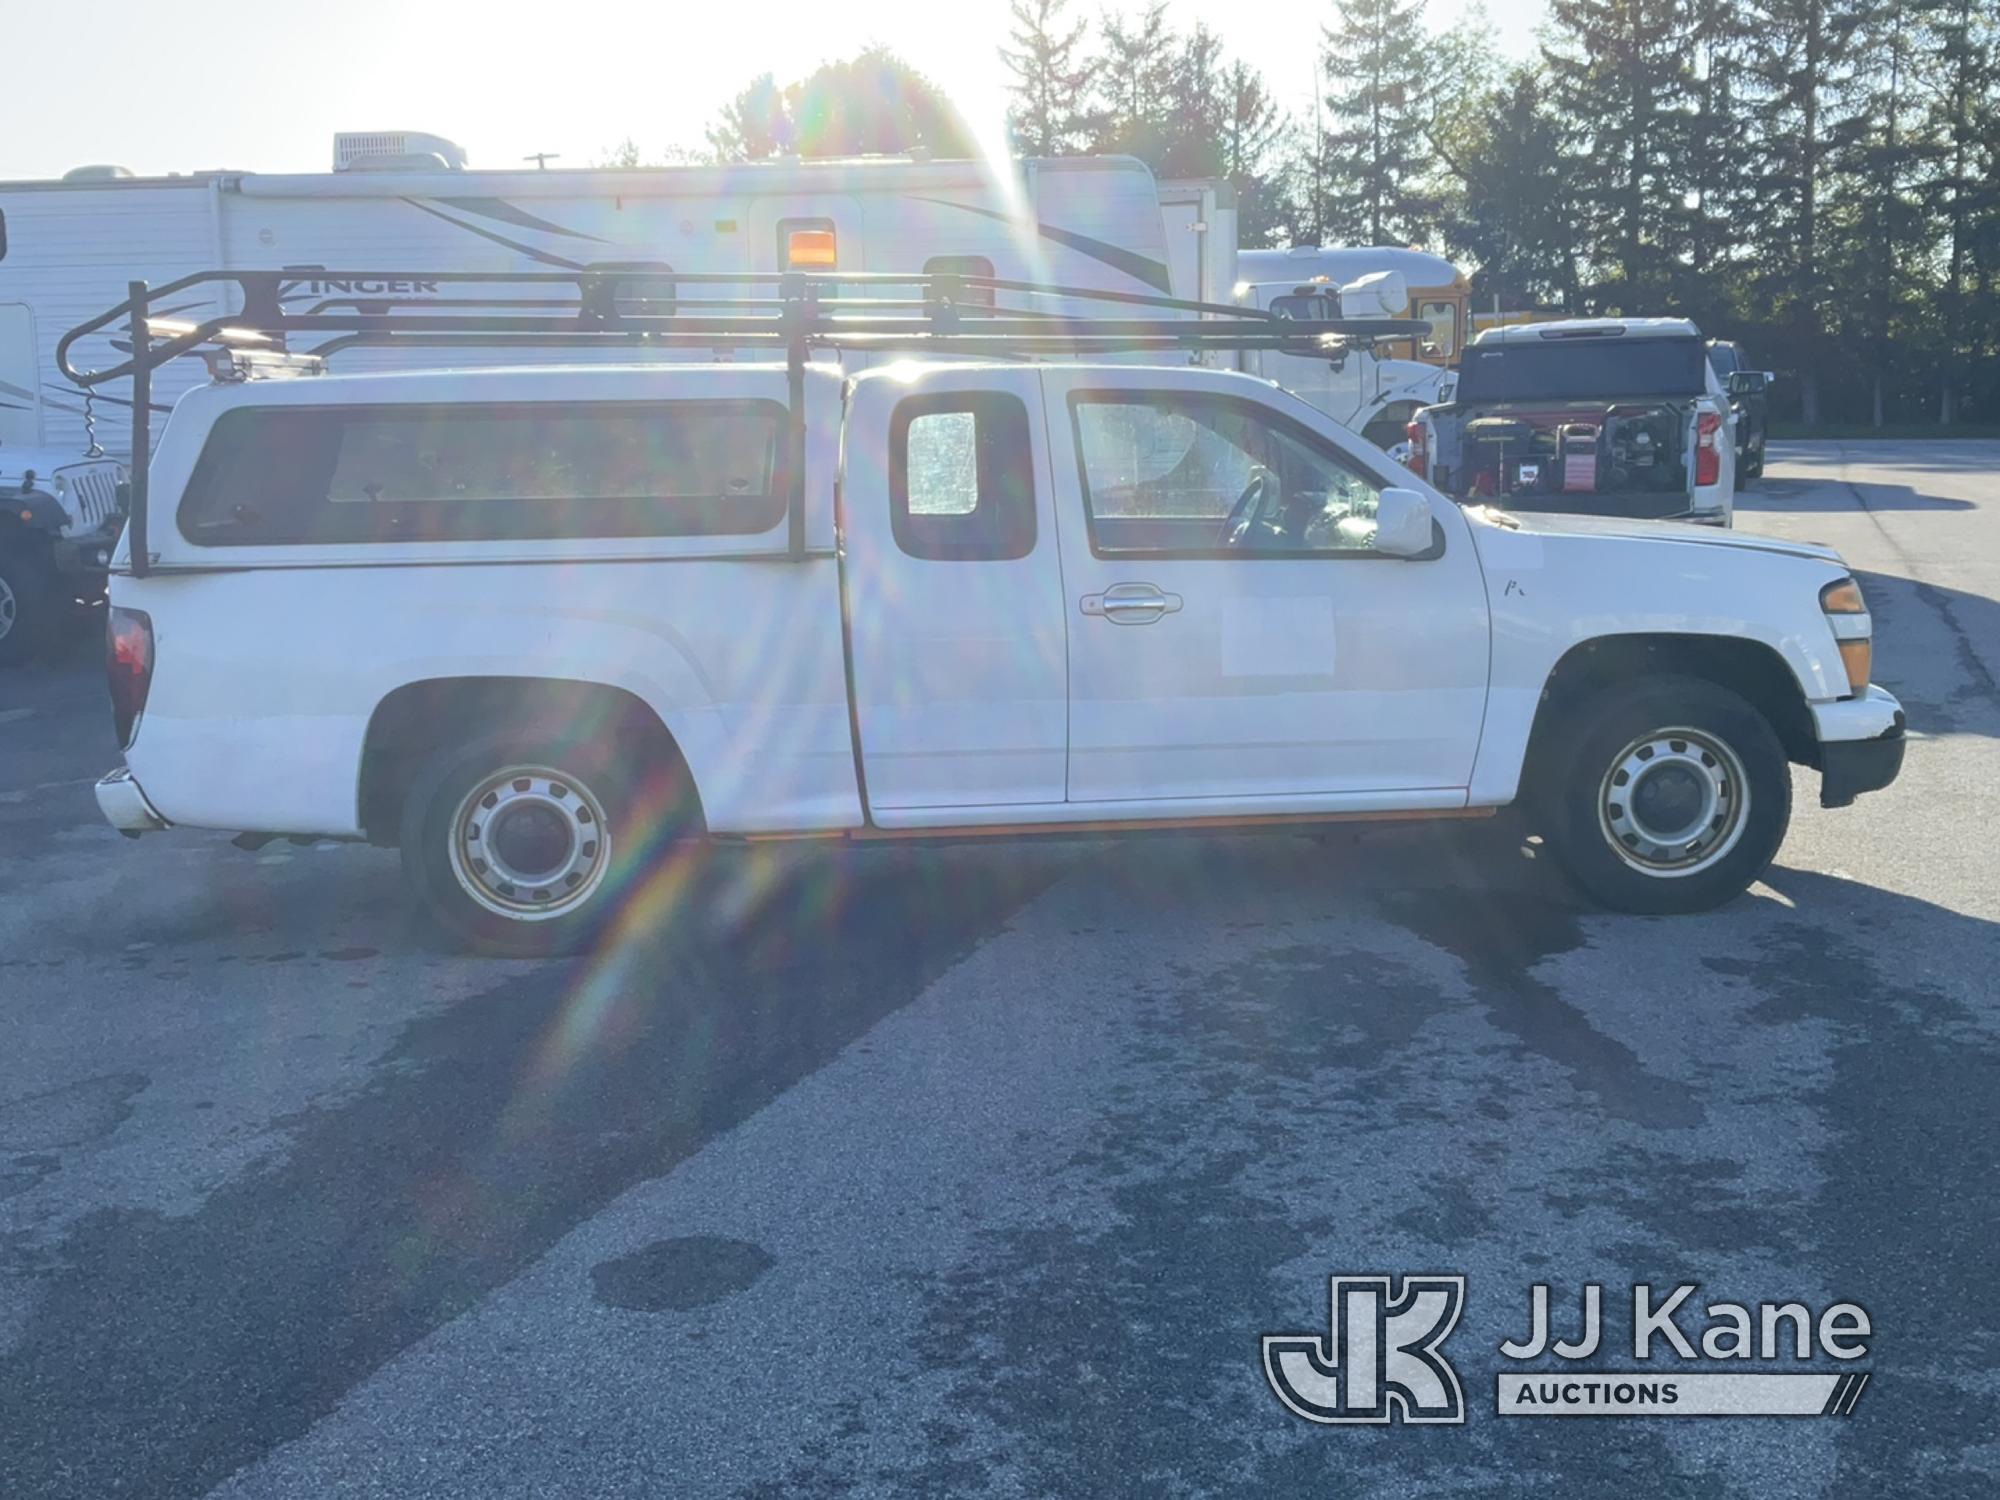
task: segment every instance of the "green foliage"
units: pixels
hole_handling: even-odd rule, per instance
[[[1263,79],[1202,24],[1181,31],[1166,0],[1086,18],[1070,0],[1012,0],[1010,35],[998,58],[1010,79],[1012,139],[1023,155],[1130,152],[1163,176],[1221,177],[1237,188],[1241,243],[1431,243],[1467,262],[1482,306],[1691,316],[1713,335],[1743,340],[1755,365],[1777,370],[1776,415],[1819,422],[2000,422],[2000,0],[1553,0],[1537,58],[1505,69],[1480,11],[1437,35],[1426,30],[1421,0],[1325,0],[1321,98],[1310,115],[1286,116]],[[967,131],[932,83],[878,47],[782,88],[767,74],[735,96],[708,135],[714,160],[919,151],[971,155]],[[639,165],[641,153],[628,140],[605,165]]]
[[[1334,24],[1324,31],[1322,55],[1327,116],[1320,144],[1320,224],[1334,242],[1368,244],[1409,243],[1418,239],[1437,210],[1423,186],[1431,151],[1425,132],[1430,116],[1430,58],[1420,0],[1336,0]]]
[[[819,158],[921,152],[940,157],[962,157],[974,154],[974,142],[963,121],[935,84],[883,47],[870,47],[851,59],[824,64],[808,77],[780,89],[770,73],[758,77],[727,106],[707,137],[715,161],[748,161],[780,156]]]
[[[1019,146],[1030,155],[1052,156],[1087,150],[1093,126],[1090,104],[1096,63],[1084,54],[1085,22],[1067,19],[1068,0],[1012,0],[1010,44],[999,53],[1008,72],[1013,101],[1008,123]]]

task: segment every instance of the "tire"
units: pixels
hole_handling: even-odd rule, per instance
[[[1765,870],[1782,842],[1790,817],[1791,779],[1785,750],[1768,720],[1739,695],[1703,678],[1663,674],[1605,689],[1578,704],[1557,728],[1555,758],[1539,781],[1543,820],[1555,857],[1583,893],[1606,908],[1638,914],[1690,913],[1712,909],[1740,894]]]
[[[645,756],[620,755],[616,738],[586,744],[554,731],[522,730],[494,733],[434,752],[417,771],[403,804],[398,840],[405,876],[437,924],[462,946],[497,956],[538,957],[577,951],[603,934],[662,855],[697,832],[684,776],[654,768]]]
[[[0,542],[0,666],[16,666],[35,658],[53,635],[64,602],[47,548],[30,543],[26,547]]]

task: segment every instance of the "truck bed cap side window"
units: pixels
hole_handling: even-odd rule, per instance
[[[181,535],[200,546],[748,534],[774,527],[785,515],[784,409],[773,401],[543,403],[239,408],[218,418],[178,507]]]
[[[1025,557],[1033,550],[1036,534],[1034,470],[1027,412],[1019,398],[997,391],[914,396],[898,403],[890,422],[890,495],[892,531],[900,549],[912,557],[942,561],[1004,561]]]

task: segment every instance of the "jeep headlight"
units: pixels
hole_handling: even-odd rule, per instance
[[[1864,692],[1871,681],[1872,660],[1872,619],[1859,586],[1851,576],[1827,585],[1819,593],[1820,605],[1834,636],[1852,693]]]

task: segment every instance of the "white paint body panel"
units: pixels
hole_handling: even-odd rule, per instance
[[[1070,801],[1086,802],[1218,797],[1299,798],[1466,786],[1478,738],[1486,686],[1488,624],[1479,564],[1463,519],[1446,503],[1437,508],[1446,540],[1442,556],[1423,562],[1383,557],[1099,557],[1087,533],[1069,398],[1073,392],[1214,391],[1272,407],[1388,487],[1408,478],[1382,454],[1308,404],[1244,376],[1193,371],[1049,369],[1044,372],[1049,427],[1061,452],[1054,478],[1070,624]],[[1080,600],[1124,584],[1150,584],[1183,600],[1180,609],[1135,626],[1081,613]]]
[[[1037,483],[1035,540],[1029,555],[1013,560],[919,560],[902,554],[891,531],[887,438],[896,405],[913,396],[965,391],[1010,393],[1028,413],[1034,473],[1047,475],[1051,457],[1039,417],[1042,381],[1036,369],[902,367],[859,378],[850,397],[843,486],[843,536],[857,716],[870,805],[885,815],[911,809],[971,809],[1064,801],[1068,725],[1063,594],[1054,509],[1048,484]]]

